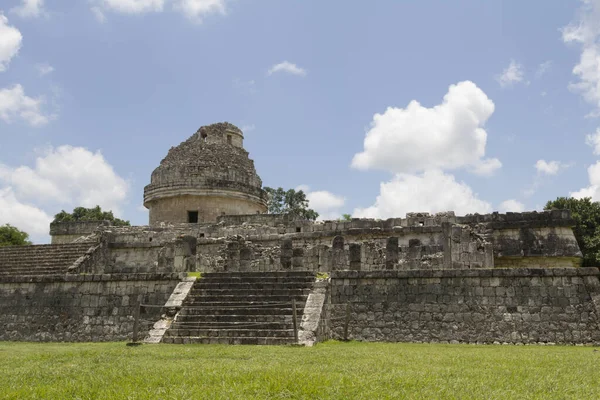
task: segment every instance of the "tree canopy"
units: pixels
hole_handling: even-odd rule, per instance
[[[116,226],[129,226],[130,222],[115,217],[112,211],[102,211],[101,206],[97,206],[93,208],[78,207],[74,208],[73,212],[69,213],[63,210],[59,213],[55,215],[53,222],[87,221],[109,221]]]
[[[548,201],[544,208],[545,210],[558,209],[569,209],[576,224],[573,231],[583,255],[583,266],[596,266],[600,265],[600,203],[592,201],[590,197],[580,199],[560,197],[553,201]]]
[[[28,234],[9,224],[4,224],[6,225],[0,226],[0,247],[7,246],[27,245],[31,245]]]
[[[297,191],[293,189],[285,190],[280,187],[276,189],[265,187],[264,189],[268,194],[268,212],[272,214],[288,214],[310,220],[315,220],[319,215],[317,212],[309,208],[309,203],[305,193],[301,190]]]

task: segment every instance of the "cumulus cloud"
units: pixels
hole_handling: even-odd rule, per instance
[[[536,170],[539,174],[552,175],[556,175],[560,170],[568,167],[570,165],[557,161],[552,161],[538,160],[535,165]]]
[[[8,19],[0,12],[0,73],[6,70],[12,58],[16,56],[22,44],[22,35],[19,30],[14,27],[9,25]]]
[[[548,60],[540,64],[539,65],[535,73],[535,77],[536,79],[540,79],[542,77],[549,71],[552,66],[552,61]]]
[[[482,174],[490,174],[502,165],[498,159],[484,159],[487,139],[487,133],[482,127],[494,111],[494,103],[473,82],[464,81],[450,87],[441,104],[428,109],[415,100],[411,101],[406,108],[389,107],[383,114],[375,114],[369,130],[364,140],[364,150],[353,157],[352,166],[359,169],[381,169],[396,173],[417,172],[432,169],[455,169],[465,167]]]
[[[445,173],[439,170],[430,170],[420,174],[398,174],[389,182],[383,182],[380,186],[380,193],[376,199],[375,204],[367,208],[358,208],[353,211],[353,217],[362,218],[384,218],[404,216],[408,212],[429,212],[454,211],[458,214],[476,213],[487,213],[493,210],[489,203],[478,198],[469,186],[462,182],[457,182],[454,176]]]
[[[578,198],[591,197],[593,201],[600,201],[600,161],[599,161],[587,168],[588,169],[589,186],[583,188],[578,191],[569,193],[571,197]]]
[[[181,13],[193,21],[200,23],[205,16],[212,14],[226,14],[226,4],[227,0],[173,0],[172,2],[168,0],[93,0],[91,10],[99,22],[105,22],[106,18],[105,12],[109,11],[111,12],[125,14],[138,14],[163,12],[166,4],[172,4],[172,8],[176,11]]]
[[[278,64],[276,64],[269,68],[268,75],[272,75],[272,74],[281,72],[299,76],[304,76],[308,73],[305,69],[300,67],[293,63],[287,62],[289,61],[285,61]]]
[[[311,191],[310,187],[306,185],[300,185],[295,190],[301,190],[305,193],[309,203],[309,207],[319,213],[319,220],[325,220],[336,219],[341,216],[341,209],[345,203],[345,198],[327,191]]]
[[[586,136],[586,144],[592,147],[593,149],[593,153],[596,155],[600,155],[600,128],[596,128],[598,129],[593,133]]]
[[[201,22],[203,16],[210,14],[220,14],[224,15],[226,13],[225,0],[179,0],[174,3],[174,8],[182,13],[188,18],[197,22]]]
[[[578,77],[579,81],[569,85],[569,88],[575,92],[580,93],[586,101],[593,105],[595,109],[590,115],[596,115],[600,114],[600,0],[582,0],[582,5],[577,18],[568,25],[562,29],[562,38],[565,43],[576,43],[581,45],[581,53],[579,63],[573,68],[572,73]]]
[[[0,119],[7,123],[11,123],[17,120],[21,120],[32,126],[41,126],[46,124],[56,116],[50,115],[43,112],[42,107],[45,98],[41,97],[33,98],[26,95],[24,89],[19,83],[10,88],[0,89]]]
[[[519,82],[523,81],[524,77],[524,73],[523,66],[514,60],[511,61],[508,67],[506,67],[500,75],[496,76],[496,79],[502,87],[506,87]]]
[[[513,199],[503,201],[500,205],[500,212],[522,212],[526,209],[525,208],[524,204],[518,201]]]
[[[49,224],[52,220],[51,216],[41,209],[33,205],[21,202],[17,199],[11,187],[0,188],[0,218],[1,224],[10,224],[28,233],[34,241],[42,241],[47,237],[49,230]]]
[[[40,76],[44,76],[54,71],[54,67],[53,67],[47,63],[41,63],[36,65],[36,68]]]
[[[11,13],[12,12],[23,18],[34,18],[46,15],[44,8],[44,0],[21,0],[21,5],[18,6],[11,9]]]
[[[97,2],[99,6],[106,10],[127,14],[138,14],[152,12],[159,12],[163,11],[165,0],[101,0]]]
[[[110,164],[108,164],[100,152],[94,153],[84,148],[65,145],[57,148],[48,148],[37,158],[34,167],[22,166],[15,168],[0,164],[0,179],[14,194],[20,200],[36,203],[41,207],[50,203],[70,207],[78,206],[91,207],[99,205],[103,208],[113,210],[116,214],[120,214],[121,207],[125,200],[130,185],[115,172]]]

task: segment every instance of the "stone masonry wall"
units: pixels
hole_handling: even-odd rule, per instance
[[[599,313],[600,309],[600,293],[599,272],[597,268],[555,268],[551,269],[501,269],[418,271],[336,271],[331,274],[331,329],[333,338],[343,338],[346,308],[350,303],[349,339],[369,341],[479,343],[558,343],[563,344],[600,343]]]
[[[90,235],[96,231],[100,227],[106,227],[111,225],[110,221],[72,221],[68,222],[54,222],[50,224],[51,244],[60,244],[71,243],[77,239],[81,238],[81,237]]]
[[[136,305],[140,302],[147,304],[165,304],[175,287],[183,277],[179,274],[134,274],[130,275],[74,275],[26,277],[0,277],[0,341],[67,341],[71,342],[94,341],[118,341],[130,338],[133,330],[134,312]],[[141,318],[155,320],[159,319],[160,309],[146,309]]]

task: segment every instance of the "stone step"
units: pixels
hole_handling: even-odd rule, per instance
[[[239,345],[278,345],[293,344],[293,338],[273,337],[206,337],[180,336],[178,337],[164,337],[161,343],[174,344],[216,344]]]
[[[22,246],[6,246],[0,247],[0,256],[20,254],[48,254],[60,252],[80,251],[84,250],[86,251],[92,247],[95,243],[84,243],[86,244],[70,245],[44,245]]]
[[[165,336],[170,337],[192,336],[199,337],[275,337],[286,338],[293,337],[293,329],[210,329],[193,329],[195,328],[187,329],[178,329],[172,327],[166,331]]]
[[[24,260],[9,262],[5,262],[2,260],[0,260],[0,267],[4,267],[7,268],[12,267],[31,266],[35,267],[36,266],[55,266],[70,265],[74,263],[78,258],[71,258],[73,259],[61,260],[32,261]]]
[[[292,296],[297,302],[305,302],[307,295],[295,295],[291,296],[281,295],[216,295],[188,295],[185,302],[185,305],[203,305],[206,303],[222,302],[223,303],[242,303],[239,305],[244,305],[270,303],[284,303],[291,304],[292,300]]]
[[[249,283],[254,284],[258,283],[269,284],[292,283],[297,283],[304,282],[309,284],[315,281],[315,278],[310,276],[304,277],[279,277],[275,276],[263,277],[251,276],[246,278],[242,277],[235,277],[231,278],[221,277],[204,277],[204,275],[196,282],[199,284],[230,284]]]
[[[47,274],[66,273],[67,268],[41,268],[39,269],[25,268],[23,269],[18,269],[4,270],[0,269],[0,275],[34,275]]]
[[[289,322],[283,321],[274,322],[260,321],[197,321],[198,320],[185,321],[178,318],[171,327],[172,333],[178,330],[196,330],[200,329],[221,330],[227,330],[246,329],[255,330],[259,329],[266,330],[289,330],[293,329],[293,322],[290,320]]]
[[[272,282],[263,282],[259,281],[253,282],[221,282],[205,281],[201,279],[194,286],[193,290],[200,289],[267,289],[265,290],[274,289],[303,289],[307,287],[307,284],[313,283],[313,280],[307,281],[294,281]]]
[[[261,306],[244,308],[221,306],[214,307],[205,307],[193,308],[185,307],[180,311],[179,315],[184,315],[205,316],[209,315],[216,316],[222,316],[241,315],[264,316],[269,315],[269,316],[292,315],[292,310],[291,305],[287,307],[274,306],[269,308]],[[297,314],[302,316],[303,305],[302,303],[297,306]]]
[[[199,314],[179,313],[177,317],[177,322],[192,322],[199,321],[209,323],[241,323],[254,322],[277,323],[292,323],[292,312],[290,308],[289,313],[273,314],[227,314],[223,315],[215,314]]]
[[[244,278],[256,277],[260,278],[269,277],[315,277],[315,273],[311,271],[274,271],[270,272],[217,272],[203,273],[202,276],[204,278],[216,278],[220,277],[235,278],[239,277]]]
[[[291,297],[306,296],[310,293],[310,289],[297,288],[291,289],[217,289],[193,288],[188,295],[194,297],[192,298],[207,296],[251,296],[255,297],[276,296],[286,296]]]

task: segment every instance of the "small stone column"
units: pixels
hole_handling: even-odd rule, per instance
[[[332,271],[339,270],[343,270],[347,268],[346,257],[345,253],[344,238],[341,236],[337,236],[333,239],[332,250]]]
[[[386,257],[385,268],[388,270],[393,270],[395,265],[399,262],[399,241],[397,237],[388,237],[386,245]]]
[[[352,243],[350,244],[349,245],[349,264],[350,264],[349,268],[352,270],[361,270],[362,244],[358,243]]]
[[[290,270],[292,268],[293,250],[293,244],[292,239],[284,239],[281,243],[281,248],[280,261],[282,269],[286,270]]]

